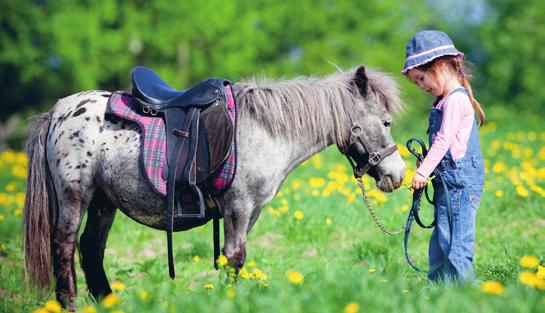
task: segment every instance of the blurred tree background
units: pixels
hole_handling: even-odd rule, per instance
[[[94,89],[117,90],[130,88],[130,70],[140,64],[153,68],[174,87],[181,89],[209,77],[224,77],[235,81],[253,76],[281,77],[288,78],[304,75],[324,75],[335,71],[335,65],[348,68],[361,64],[389,72],[399,81],[409,113],[402,114],[400,122],[404,129],[422,130],[430,98],[413,86],[399,74],[404,62],[406,43],[416,31],[433,28],[447,32],[476,69],[474,83],[475,94],[489,114],[496,112],[524,114],[539,111],[545,102],[542,74],[545,63],[545,28],[543,22],[545,3],[538,0],[475,0],[415,1],[379,0],[372,1],[296,0],[171,1],[167,0],[141,1],[102,0],[98,1],[0,0],[0,150],[3,138],[16,138],[9,142],[16,147],[24,136],[26,124],[13,117],[24,117],[51,107],[57,99],[82,90]],[[420,116],[416,124],[411,122],[413,116]]]

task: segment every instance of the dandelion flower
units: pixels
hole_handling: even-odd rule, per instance
[[[36,309],[32,312],[35,313],[49,313],[48,310],[47,310],[43,308],[40,308]]]
[[[2,214],[0,214],[0,221],[4,221],[5,220],[5,216]]]
[[[498,197],[503,197],[504,193],[502,190],[496,190],[495,192],[495,196]]]
[[[358,303],[352,302],[350,303],[348,303],[344,308],[343,312],[346,313],[355,313],[359,312],[360,308],[360,305]]]
[[[497,295],[501,295],[505,293],[505,288],[500,282],[494,281],[487,281],[482,283],[481,288],[482,291],[488,294]]]
[[[197,255],[196,254],[193,258],[194,263],[199,263],[200,261],[200,257]]]
[[[520,265],[526,268],[535,268],[539,265],[539,261],[537,257],[532,255],[525,255],[519,260]]]
[[[114,282],[111,285],[112,290],[119,292],[123,291],[125,288],[124,284],[118,281]]]
[[[208,283],[204,285],[204,288],[209,289],[214,289],[214,286],[210,283]]]
[[[217,264],[221,266],[224,266],[228,264],[228,260],[224,255],[220,255],[217,260]]]
[[[240,276],[244,279],[248,279],[250,278],[250,274],[249,273],[246,269],[247,268],[242,268],[239,273]]]
[[[248,261],[246,265],[248,266],[246,267],[254,267],[256,266],[256,262],[253,260],[249,260],[251,261]]]
[[[325,180],[322,178],[316,177],[312,177],[309,179],[309,183],[312,188],[317,188],[325,185]]]
[[[332,220],[330,218],[326,218],[325,221],[326,225],[331,225],[332,224]]]
[[[288,271],[287,273],[287,277],[290,282],[294,284],[301,284],[304,280],[304,276],[300,273],[296,271]]]
[[[371,268],[367,271],[370,273],[375,273],[376,271],[376,269],[375,268]]]
[[[121,310],[115,310],[111,311],[111,313],[125,313],[125,311]]]
[[[16,209],[16,211],[15,209],[13,213],[15,217],[16,215],[17,217],[22,216],[23,211],[21,210],[23,209]]]
[[[107,308],[110,308],[120,303],[121,302],[121,298],[118,296],[114,294],[108,294],[102,301],[102,305]]]
[[[536,275],[537,277],[543,280],[545,280],[545,267],[543,266],[538,266],[537,272]]]
[[[297,220],[302,220],[304,217],[304,213],[302,211],[298,210],[294,213],[294,218]]]
[[[524,187],[522,185],[518,185],[516,188],[516,191],[519,196],[523,197],[527,197],[528,195],[528,190]]]
[[[44,307],[48,312],[55,313],[60,313],[62,310],[60,303],[55,300],[49,300],[45,303]]]
[[[533,287],[537,285],[539,280],[535,273],[524,271],[519,274],[519,280],[522,284]]]

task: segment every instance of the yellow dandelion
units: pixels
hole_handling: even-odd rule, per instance
[[[294,284],[301,284],[304,280],[304,276],[300,273],[296,271],[288,271],[287,273],[287,277],[290,282]]]
[[[497,295],[502,295],[505,293],[506,289],[503,285],[502,283],[495,281],[486,281],[481,284],[481,290],[486,293],[488,294]]]
[[[248,279],[250,278],[250,274],[249,273],[246,269],[247,268],[242,268],[239,273],[240,276],[244,279]]]
[[[207,289],[214,289],[214,286],[210,283],[208,283],[204,285],[204,288]]]
[[[316,177],[312,177],[309,179],[309,183],[312,188],[317,188],[322,186],[325,185],[325,180],[322,178]]]
[[[256,266],[256,262],[253,260],[251,260],[246,263],[247,267],[254,267]]]
[[[537,285],[539,280],[535,273],[524,271],[519,274],[519,280],[522,284],[533,287]]]
[[[294,213],[294,218],[297,220],[302,220],[304,217],[304,213],[302,211],[298,210]]]
[[[312,189],[311,194],[313,197],[318,197],[320,194],[321,193],[317,190],[313,190]]]
[[[106,308],[110,308],[120,303],[121,302],[121,298],[118,296],[114,294],[108,294],[102,301],[102,305]]]
[[[300,180],[294,180],[291,185],[291,186],[294,190],[298,190],[300,187],[301,189],[302,183]]]
[[[5,250],[5,245],[4,244],[0,244],[0,252],[6,251]]]
[[[42,308],[39,308],[34,310],[33,309],[33,313],[49,313],[46,309]]]
[[[283,214],[284,213],[285,213],[289,210],[289,206],[287,205],[282,205],[278,210],[279,212]]]
[[[144,301],[145,301],[149,299],[149,295],[148,292],[144,291],[140,291],[139,294],[139,298]]]
[[[124,284],[118,281],[114,282],[111,285],[112,290],[119,292],[123,291],[125,288]]]
[[[217,264],[220,266],[224,266],[228,264],[228,260],[224,255],[220,255],[217,260]]]
[[[2,214],[0,214],[0,221],[4,221],[5,220],[5,216]]]
[[[193,259],[194,263],[199,263],[200,261],[200,257],[198,255],[194,255],[196,256],[193,256]]]
[[[402,291],[403,293],[407,293],[410,291],[407,289],[403,289]]]
[[[352,302],[346,305],[343,310],[344,313],[355,313],[359,312],[360,308],[360,306],[358,303]]]
[[[516,191],[519,196],[523,197],[527,197],[528,195],[528,190],[524,187],[522,185],[518,185],[516,188]]]
[[[227,297],[230,299],[234,299],[236,296],[236,290],[233,288],[228,288],[226,292]]]
[[[504,193],[502,190],[496,190],[495,192],[495,196],[498,197],[503,197]]]
[[[537,257],[532,255],[525,255],[520,259],[519,264],[522,266],[526,268],[535,268],[539,265],[539,261]]]
[[[545,280],[545,267],[543,266],[538,266],[538,268],[536,274],[537,277],[543,280]]]
[[[260,270],[256,268],[254,268],[252,274],[252,278],[262,280],[266,280],[268,279],[268,275],[267,275]]]
[[[59,313],[62,311],[62,307],[59,302],[58,302],[55,300],[49,300],[44,304],[44,308],[49,312],[54,313]]]
[[[500,161],[498,161],[493,165],[492,169],[494,173],[500,173],[506,170],[507,168],[506,164]]]
[[[375,268],[371,268],[367,271],[370,273],[375,273],[376,271],[376,269]]]
[[[326,218],[325,220],[325,224],[327,225],[331,225],[332,224],[332,220],[330,218]]]
[[[13,215],[17,217],[22,216],[23,211],[21,210],[23,209],[16,209],[15,211],[14,209]]]
[[[82,313],[97,313],[97,309],[95,307],[91,306],[86,306],[82,308]]]
[[[347,198],[347,203],[349,203],[349,204],[355,201],[356,199],[356,194],[354,193],[350,193]]]
[[[125,311],[121,310],[115,310],[111,311],[111,313],[125,313]]]

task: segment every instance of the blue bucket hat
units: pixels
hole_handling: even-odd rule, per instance
[[[426,30],[418,33],[411,38],[406,47],[406,61],[401,74],[406,74],[411,69],[415,68],[431,61],[439,57],[447,55],[459,56],[463,57],[465,55],[456,49],[452,41],[446,33],[436,30]]]

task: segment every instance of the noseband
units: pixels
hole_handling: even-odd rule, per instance
[[[379,164],[383,159],[392,154],[398,149],[396,145],[393,145],[385,148],[373,149],[368,138],[359,125],[355,124],[351,127],[349,140],[347,145],[338,147],[341,153],[346,156],[353,169],[354,174],[356,178],[361,178],[372,168]],[[359,142],[362,145],[369,156],[366,164],[359,164],[357,160],[352,156],[348,154],[352,147]]]

